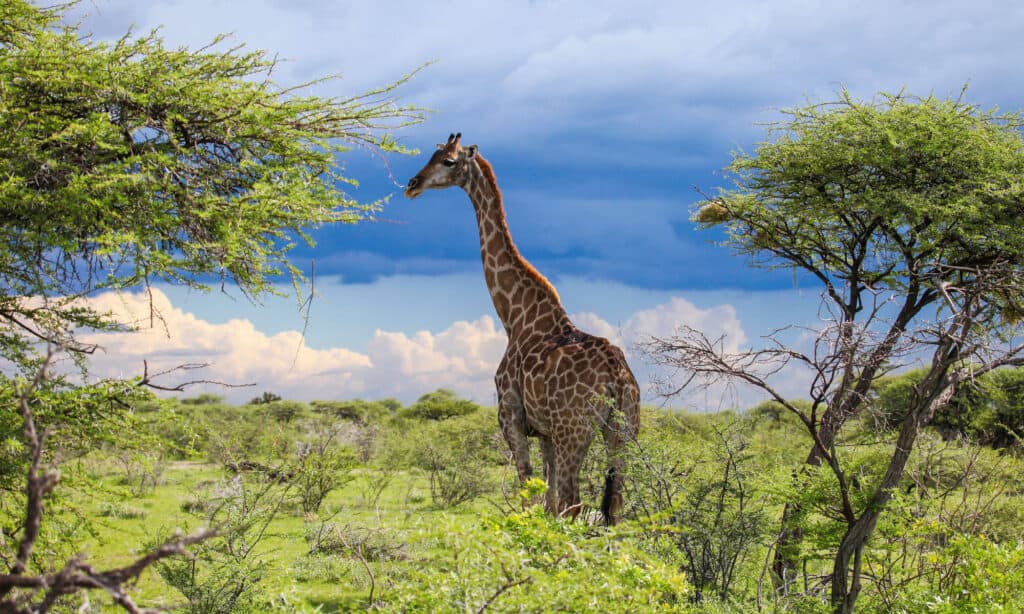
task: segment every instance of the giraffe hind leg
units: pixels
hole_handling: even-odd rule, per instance
[[[511,451],[516,465],[519,482],[523,483],[532,476],[533,470],[530,458],[530,446],[526,431],[526,426],[523,422],[522,402],[514,391],[504,394],[500,394],[498,402],[499,407],[498,416],[500,429]]]
[[[555,482],[552,486],[557,488],[557,504],[555,510],[557,515],[561,517],[576,518],[582,510],[579,488],[579,474],[582,463],[592,438],[590,428],[581,427],[562,439],[556,439],[555,444],[556,471],[553,477]]]
[[[557,474],[557,466],[554,447],[549,437],[540,436],[540,445],[543,462],[544,479],[548,487],[545,495],[544,506],[546,512],[552,514],[557,514],[558,500],[558,490],[555,482]]]

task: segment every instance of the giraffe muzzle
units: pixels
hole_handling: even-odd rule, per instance
[[[404,191],[404,195],[409,199],[415,198],[423,192],[423,188],[421,186],[422,182],[418,176],[409,180]]]

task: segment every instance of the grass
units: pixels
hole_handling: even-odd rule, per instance
[[[262,584],[268,593],[298,608],[326,612],[350,611],[364,607],[372,587],[378,597],[390,578],[399,577],[411,566],[426,564],[434,557],[444,555],[443,540],[446,531],[473,532],[479,523],[480,511],[497,503],[481,499],[450,510],[438,510],[431,501],[427,476],[415,471],[396,472],[378,497],[373,496],[379,472],[363,467],[355,472],[355,478],[339,490],[331,493],[316,516],[304,516],[298,506],[287,507],[272,522],[254,555],[268,564]],[[173,462],[167,467],[160,485],[144,495],[117,501],[98,497],[88,504],[97,532],[84,548],[95,567],[104,568],[128,564],[155,535],[167,535],[176,530],[191,532],[204,524],[202,514],[193,512],[203,488],[231,477],[219,465],[197,462]],[[184,601],[152,568],[144,573],[131,594],[138,603],[153,607],[167,607]],[[342,532],[351,550],[310,556],[307,533],[317,522],[328,522]],[[120,477],[116,470],[104,468],[99,478],[109,496],[117,496]]]

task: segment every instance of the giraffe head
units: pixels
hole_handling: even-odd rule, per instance
[[[462,147],[460,143],[461,133],[450,135],[446,143],[439,144],[438,148],[427,163],[418,174],[408,181],[404,194],[409,198],[415,198],[428,189],[442,189],[457,185],[464,186],[469,175],[468,168],[477,152],[477,145]]]

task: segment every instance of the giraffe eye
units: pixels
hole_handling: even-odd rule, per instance
[[[451,167],[455,165],[456,161],[455,160],[450,158],[445,158],[442,163],[447,167]]]

